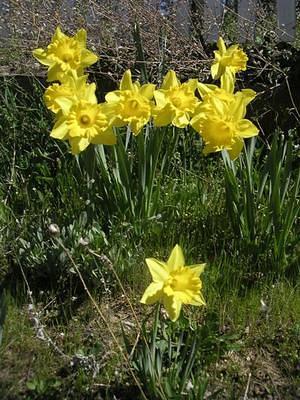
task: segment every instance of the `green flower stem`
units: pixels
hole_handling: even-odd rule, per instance
[[[154,364],[155,362],[156,345],[157,339],[157,335],[160,317],[161,304],[159,303],[158,303],[155,308],[155,315],[152,333],[151,352],[152,363]]]

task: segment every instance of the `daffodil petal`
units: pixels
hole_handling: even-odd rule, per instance
[[[163,298],[163,304],[167,312],[170,319],[174,322],[177,320],[180,314],[182,303],[180,300],[180,299],[173,295],[174,296],[169,296],[165,295]]]
[[[200,134],[201,132],[201,120],[199,116],[200,115],[196,115],[190,120],[190,124],[194,130]]]
[[[226,110],[226,103],[219,98],[215,97],[214,96],[211,100],[211,104],[212,104],[215,110],[219,115],[221,117],[225,114]]]
[[[63,117],[63,119],[58,120],[54,126],[52,131],[50,134],[50,136],[56,139],[64,140],[66,137],[68,133],[68,126],[66,121]]]
[[[164,78],[163,83],[161,88],[165,90],[172,88],[177,87],[181,84],[176,76],[176,75],[175,71],[171,70],[170,69]]]
[[[259,130],[250,120],[244,119],[238,122],[238,136],[242,137],[243,138],[249,138],[258,135],[259,131]]]
[[[174,296],[180,300],[182,304],[190,304],[190,303],[193,299],[192,294],[187,291],[177,291],[179,292],[174,292]]]
[[[44,101],[46,105],[46,107],[55,113],[57,113],[62,110],[61,109],[59,105],[56,101],[58,99],[62,97],[70,97],[72,94],[72,92],[68,86],[66,85],[53,84],[47,88],[44,94]]]
[[[173,125],[179,128],[183,128],[187,126],[189,124],[189,120],[186,114],[187,113],[178,113],[172,121]]]
[[[162,294],[163,282],[152,282],[147,288],[144,293],[141,300],[139,301],[143,304],[146,304],[151,305],[161,300]]]
[[[33,56],[42,64],[48,66],[54,63],[52,62],[54,61],[49,60],[46,53],[42,48],[38,48],[33,51]]]
[[[256,96],[256,92],[254,90],[250,89],[243,89],[242,88],[241,93],[244,99],[245,105],[248,105]]]
[[[214,62],[213,63],[211,66],[211,75],[213,79],[217,79],[220,75],[220,63]]]
[[[197,276],[200,276],[203,272],[205,268],[206,264],[204,263],[202,264],[198,264],[189,266],[189,268],[193,270]]]
[[[115,117],[115,118],[111,124],[116,127],[123,127],[127,125],[126,122],[119,117]]]
[[[155,89],[155,85],[153,84],[146,84],[142,86],[141,87],[139,90],[140,94],[150,100],[153,98],[153,94]]]
[[[208,84],[204,84],[200,82],[198,82],[197,88],[199,93],[202,98],[206,95],[210,93],[218,87],[216,85]]]
[[[84,30],[83,28],[79,30],[74,37],[74,39],[78,41],[83,48],[87,47],[86,46],[87,37],[87,33],[85,29]]]
[[[113,91],[108,93],[107,93],[105,97],[105,100],[110,103],[117,102],[121,99],[122,96],[120,91]]]
[[[188,87],[190,90],[195,91],[197,87],[199,82],[198,81],[197,79],[189,79],[188,82],[184,83],[183,85]]]
[[[47,80],[50,82],[54,81],[56,80],[61,81],[61,79],[63,75],[62,71],[59,64],[53,64],[49,67],[51,68],[48,70]]]
[[[226,46],[224,41],[222,37],[219,37],[217,43],[218,50],[219,50],[221,54],[222,56],[225,52],[226,54]]]
[[[229,93],[233,94],[234,93],[235,77],[233,73],[228,70],[226,70],[224,74],[222,74],[220,78],[221,82],[221,88],[225,90]]]
[[[135,119],[134,121],[130,122],[129,126],[134,135],[137,136],[140,132],[143,127],[146,123],[145,121],[140,119],[140,120]]]
[[[176,269],[185,265],[185,261],[183,253],[181,247],[177,244],[173,249],[171,252],[171,253],[167,262],[167,264],[169,271]]]
[[[82,60],[81,64],[82,64],[83,67],[92,65],[93,64],[97,62],[98,60],[99,59],[97,55],[96,55],[90,51],[86,49],[83,49],[81,54]]]
[[[139,81],[135,81],[133,84],[133,88],[135,93],[136,93],[140,90],[141,86]]]
[[[166,106],[167,102],[166,97],[164,91],[160,90],[155,90],[153,96],[154,94],[154,97],[157,107],[162,108]]]
[[[235,101],[232,113],[234,117],[238,122],[240,120],[245,116],[246,112],[246,104],[245,99],[241,94],[240,92],[235,94]]]
[[[201,292],[198,294],[193,296],[192,300],[190,300],[188,304],[196,306],[199,306],[206,305],[205,299],[204,298]]]
[[[243,140],[236,138],[236,139],[231,149],[228,149],[228,152],[231,160],[235,160],[240,154],[243,148],[243,144],[244,144]]]
[[[203,150],[203,154],[206,155],[207,155],[213,152],[217,152],[222,150],[221,148],[217,148],[216,146],[210,144],[206,144]]]
[[[95,144],[114,145],[116,144],[116,136],[113,132],[112,129],[110,129],[97,135],[91,140],[91,143]]]
[[[66,38],[66,35],[62,32],[60,27],[58,26],[55,31],[54,35],[53,36],[53,41],[58,40],[60,40]]]
[[[174,112],[170,109],[170,105],[168,104],[163,108],[158,110],[156,109],[153,116],[154,125],[158,127],[163,126],[169,125],[172,121],[173,120]]]
[[[95,93],[96,89],[96,84],[94,83],[92,83],[88,85],[87,84],[86,89],[85,97],[84,99],[88,102],[92,104],[97,104],[97,98]]]
[[[120,90],[132,90],[134,89],[131,76],[131,72],[130,70],[126,70],[125,73],[124,73],[120,83]]]
[[[164,282],[168,279],[169,273],[167,268],[166,263],[157,260],[153,258],[147,258],[146,261],[148,267],[154,282]]]
[[[65,116],[66,115],[69,113],[71,106],[72,108],[73,102],[71,99],[65,97],[60,97],[55,99],[56,102]]]
[[[87,138],[77,137],[75,138],[69,139],[69,140],[71,147],[72,154],[74,155],[78,154],[83,151],[88,147],[90,143],[88,139]]]

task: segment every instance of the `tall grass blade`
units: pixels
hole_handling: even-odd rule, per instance
[[[137,52],[136,57],[136,63],[141,73],[141,78],[142,83],[144,83],[148,82],[148,75],[145,60],[144,53],[143,44],[138,21],[135,21],[133,28],[133,36]]]
[[[0,293],[0,344],[1,346],[3,336],[3,332],[4,324],[7,312],[7,308],[6,304],[4,291],[0,288],[1,292]]]
[[[223,157],[225,168],[226,209],[236,238],[236,246],[244,250],[253,252],[253,245],[257,247],[256,252],[268,254],[272,251],[272,262],[275,269],[283,271],[287,265],[286,254],[286,248],[295,223],[299,214],[299,171],[296,177],[292,167],[294,154],[291,139],[286,139],[275,134],[272,141],[270,150],[264,158],[263,166],[258,161],[263,157],[260,149],[256,150],[256,139],[252,139],[245,148],[238,161],[232,162],[227,153],[223,152]]]

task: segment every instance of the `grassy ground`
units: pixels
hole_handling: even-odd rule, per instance
[[[199,321],[204,319],[209,327],[209,353],[204,353],[203,357],[207,365],[205,369],[208,379],[208,392],[221,391],[216,398],[225,399],[237,399],[248,393],[249,398],[261,398],[296,399],[299,394],[299,323],[300,315],[299,288],[291,287],[289,283],[279,282],[270,286],[263,283],[251,290],[242,298],[233,292],[228,298],[207,295],[208,305],[205,315],[199,315]],[[1,370],[0,377],[2,398],[14,399],[19,398],[113,398],[113,394],[120,399],[132,398],[133,389],[121,357],[104,328],[98,325],[98,317],[87,301],[83,301],[66,323],[53,323],[51,305],[46,308],[44,303],[38,305],[41,321],[46,327],[46,331],[64,355],[58,353],[52,345],[38,338],[31,314],[28,310],[28,305],[18,306],[11,300],[9,306],[1,352]],[[134,323],[129,309],[123,300],[112,297],[101,300],[100,304],[108,320],[121,341],[120,322],[130,332]],[[265,311],[261,306],[262,298],[268,306]],[[140,317],[144,310],[138,309]],[[249,391],[246,390],[249,380]]]
[[[88,239],[88,247],[109,259],[121,280],[140,322],[149,315],[149,309],[139,304],[139,299],[150,279],[144,261],[147,256],[165,260],[173,246],[178,243],[185,249],[188,265],[197,262],[208,262],[203,277],[204,295],[208,307],[196,311],[186,308],[184,321],[187,325],[191,319],[202,329],[203,341],[200,348],[203,379],[207,381],[207,395],[219,399],[300,399],[300,331],[299,226],[295,223],[288,238],[287,262],[290,267],[279,272],[267,248],[246,245],[234,234],[226,210],[223,162],[218,155],[205,158],[200,154],[201,145],[191,132],[183,132],[162,182],[160,200],[155,218],[138,220],[118,214],[107,216],[100,194],[101,187],[82,172],[76,159],[68,153],[66,145],[50,139],[49,133],[52,121],[42,102],[42,87],[38,81],[32,80],[25,87],[11,77],[1,80],[1,151],[0,162],[1,172],[0,193],[2,201],[0,211],[2,252],[0,270],[1,286],[6,294],[7,312],[0,351],[0,399],[138,399],[139,394],[117,345],[88,298],[67,254],[49,232],[48,225],[55,222],[60,228],[60,237],[82,274],[103,315],[123,348],[121,323],[133,343],[137,326],[130,307],[108,264],[89,252],[79,239]],[[263,244],[263,235],[258,226],[258,241]],[[260,171],[258,159],[255,172]]]

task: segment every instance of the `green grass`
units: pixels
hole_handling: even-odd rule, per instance
[[[249,398],[277,394],[293,399],[299,386],[300,310],[299,275],[299,224],[295,223],[287,236],[286,253],[289,264],[285,270],[275,270],[270,260],[271,248],[261,245],[262,252],[254,255],[233,229],[226,203],[224,179],[224,164],[220,156],[202,157],[200,143],[191,131],[182,132],[160,180],[160,195],[154,216],[121,214],[113,203],[106,209],[101,193],[103,182],[100,175],[94,181],[78,167],[78,161],[68,153],[66,145],[49,138],[52,121],[42,102],[42,86],[38,81],[20,82],[12,78],[3,78],[0,83],[1,145],[0,159],[1,175],[0,242],[2,253],[0,265],[1,290],[6,288],[8,308],[0,352],[0,398],[25,399],[96,398],[97,393],[106,399],[127,399],[138,398],[138,391],[112,338],[90,302],[67,254],[49,232],[48,225],[55,222],[60,228],[60,239],[67,248],[119,341],[123,345],[121,320],[131,341],[135,338],[135,322],[129,306],[111,270],[105,262],[89,253],[87,248],[79,243],[81,238],[88,239],[89,247],[110,259],[128,294],[140,322],[148,315],[150,309],[139,304],[139,299],[150,279],[144,260],[147,256],[165,260],[177,242],[186,252],[187,265],[199,262],[208,263],[202,280],[207,307],[199,310],[186,307],[184,313],[183,331],[188,331],[189,323],[199,325],[206,339],[199,355],[210,393],[220,391],[227,399],[244,395],[249,380]],[[49,345],[36,337],[37,332],[27,305],[31,303],[22,271],[26,277],[42,324],[53,343]],[[254,161],[253,178],[258,176],[263,158]],[[53,342],[65,353],[66,358],[56,351]],[[297,160],[296,151],[291,153],[292,162]],[[297,179],[293,174],[291,181],[292,188]],[[283,213],[290,203],[282,203]],[[94,375],[96,362],[101,367]],[[259,208],[267,203],[255,203]],[[262,308],[261,300],[267,305]]]
[[[287,281],[268,286],[265,282],[252,289],[243,297],[239,296],[236,291],[221,297],[216,292],[206,293],[208,304],[207,311],[198,313],[197,319],[206,325],[209,338],[210,353],[206,353],[204,348],[202,357],[208,377],[208,388],[213,391],[221,388],[227,399],[233,389],[232,382],[235,381],[235,393],[243,396],[249,372],[262,390],[275,394],[278,392],[292,399],[299,384],[299,378],[297,373],[299,354],[299,336],[300,304],[299,287],[292,287]],[[69,358],[66,359],[56,353],[53,347],[36,338],[36,334],[25,305],[21,309],[12,299],[10,301],[1,352],[0,392],[4,398],[37,398],[38,391],[48,398],[61,398],[62,394],[78,399],[89,391],[93,393],[107,385],[111,393],[119,393],[123,391],[125,398],[130,398],[131,388],[121,387],[129,378],[122,366],[122,361],[106,332],[100,330],[97,324],[97,316],[87,301],[82,304],[67,324],[54,324],[44,311],[41,317],[50,336]],[[120,321],[125,317],[127,322],[134,322],[124,301],[118,303],[114,298],[107,298],[102,304],[121,342]],[[101,366],[97,376],[93,377],[93,359]],[[78,354],[88,357],[86,364],[80,362]],[[268,308],[265,312],[261,308],[261,298],[265,301]],[[136,310],[140,315],[144,312],[143,307],[137,305]],[[269,378],[265,381],[259,377],[264,374]],[[38,389],[38,382],[46,387]],[[37,385],[36,389],[32,389],[32,384]],[[39,304],[40,311],[44,304]],[[254,391],[253,385],[249,388]]]

